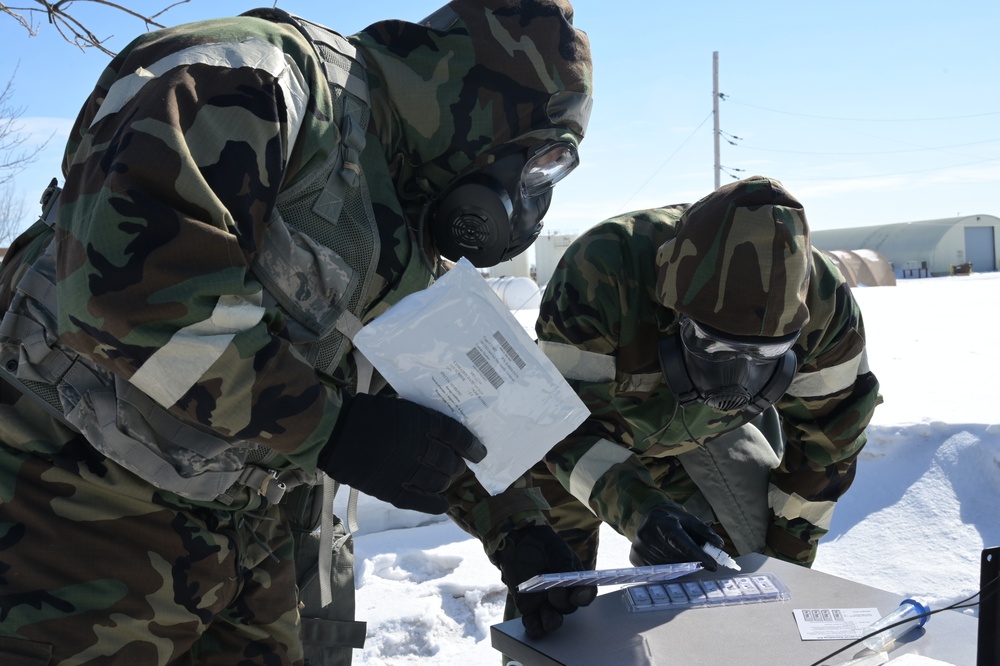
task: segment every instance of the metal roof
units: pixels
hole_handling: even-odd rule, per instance
[[[859,249],[870,249],[895,256],[926,253],[936,247],[946,233],[957,226],[979,226],[992,225],[1000,227],[1000,218],[990,215],[972,215],[951,218],[840,229],[824,230],[811,230],[811,243],[820,250]]]

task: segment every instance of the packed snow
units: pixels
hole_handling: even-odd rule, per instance
[[[876,410],[854,484],[836,510],[830,534],[821,543],[815,569],[903,595],[919,595],[938,608],[973,595],[978,588],[981,550],[1000,545],[1000,523],[995,516],[1000,500],[1000,418],[996,380],[1000,373],[996,305],[1000,300],[1000,272],[963,276],[902,280],[894,287],[855,287],[866,325],[871,367],[880,380],[885,403]],[[357,618],[368,622],[366,648],[355,651],[355,663],[370,665],[434,664],[438,666],[499,666],[501,655],[490,645],[490,626],[502,621],[505,589],[479,543],[448,520],[406,511],[363,497],[359,506],[360,528],[356,535]],[[628,542],[607,527],[603,528],[598,568],[628,567]],[[521,311],[517,319],[530,322],[530,313]],[[345,497],[334,503],[343,516]]]

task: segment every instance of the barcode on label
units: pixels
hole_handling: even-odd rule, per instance
[[[523,370],[526,366],[523,360],[502,334],[501,332],[496,331],[493,336],[501,346],[503,350],[510,359],[518,368]]]
[[[495,369],[477,348],[472,348],[467,352],[467,356],[474,364],[476,368],[483,376],[495,389],[499,389],[503,385],[504,381]]]

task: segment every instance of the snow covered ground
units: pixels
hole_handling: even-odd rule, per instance
[[[1000,415],[997,379],[1000,375],[997,306],[1000,301],[1000,273],[901,281],[895,287],[855,288],[867,327],[870,365],[880,380],[885,402],[876,412],[855,484],[836,509],[831,534],[821,543],[816,569],[904,595],[921,595],[938,608],[973,594],[978,588],[981,549],[1000,545]],[[369,622],[366,649],[355,651],[355,663],[370,665],[434,664],[438,666],[500,665],[500,654],[490,646],[489,626],[502,620],[505,587],[479,544],[450,522],[398,509],[364,497],[358,510],[361,528],[356,539],[357,618]],[[628,542],[608,528],[603,529],[599,568],[628,566]]]

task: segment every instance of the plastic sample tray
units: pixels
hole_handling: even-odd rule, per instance
[[[790,596],[786,586],[775,576],[769,573],[750,574],[697,580],[650,583],[625,588],[622,592],[629,611],[637,612],[758,603],[789,600]]]
[[[556,587],[577,586],[589,586],[642,583],[667,581],[702,569],[703,565],[699,562],[655,565],[617,569],[583,571],[538,575],[523,582],[518,585],[518,592],[536,592]]]

